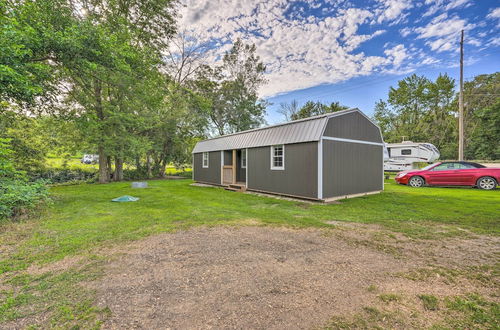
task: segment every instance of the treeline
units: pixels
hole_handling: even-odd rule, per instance
[[[281,103],[278,109],[278,113],[282,114],[286,121],[295,120],[306,118],[310,117],[339,111],[349,109],[349,106],[342,105],[338,102],[333,102],[329,105],[319,102],[307,101],[301,108],[296,100],[292,100],[290,103],[285,102]]]
[[[446,75],[440,75],[433,81],[423,76],[419,76],[414,74],[398,82],[398,86],[390,88],[387,100],[381,100],[375,104],[374,118],[382,130],[385,142],[391,143],[399,142],[403,139],[419,142],[429,142],[435,145],[440,151],[442,159],[458,159],[458,97],[455,80]],[[465,159],[496,160],[500,159],[500,72],[492,74],[479,75],[464,84],[464,113]]]
[[[381,128],[385,142],[390,143],[400,142],[404,139],[416,142],[429,142],[435,145],[440,151],[442,159],[458,159],[458,97],[455,80],[446,75],[439,75],[434,82],[424,76],[414,74],[399,81],[396,87],[390,87],[387,100],[379,100],[375,106],[373,119]],[[500,72],[492,74],[479,75],[464,84],[465,158],[479,160],[500,160]],[[302,106],[295,100],[288,103],[281,103],[278,110],[285,120],[295,120],[312,116],[344,110],[350,108],[335,101],[329,105],[318,102],[308,101]]]
[[[195,37],[176,31],[177,4],[176,0],[122,1],[111,0],[74,2],[69,0],[42,0],[14,1],[0,0],[0,136],[11,151],[9,156],[16,169],[31,170],[41,166],[49,152],[66,153],[85,152],[99,154],[99,181],[122,180],[124,163],[133,164],[144,177],[156,177],[165,175],[165,169],[168,163],[182,165],[190,162],[190,152],[195,142],[213,133],[223,134],[259,126],[263,121],[266,103],[258,98],[257,90],[265,82],[263,75],[265,68],[255,52],[255,47],[236,40],[218,66],[203,64],[210,50],[207,44]]]

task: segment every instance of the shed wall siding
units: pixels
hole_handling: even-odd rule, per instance
[[[327,198],[369,192],[383,190],[383,157],[382,146],[345,142],[327,140],[323,140],[323,198]]]
[[[242,149],[241,151],[237,153],[237,160],[236,158],[237,166],[237,181],[240,182],[246,182],[246,169],[244,168],[242,168],[241,155],[242,152],[245,152],[245,149]]]
[[[193,154],[194,160],[194,175],[193,177],[195,181],[217,184],[221,184],[221,154],[219,151],[209,153],[209,168],[203,168],[202,163],[202,153],[197,153]]]
[[[381,143],[383,142],[380,133],[379,128],[358,112],[353,112],[351,113],[330,118],[325,129],[324,136],[342,138],[347,139],[367,141]]]
[[[271,161],[270,146],[253,148],[248,149],[247,163],[248,169],[248,188],[251,189],[311,198],[317,198],[317,160],[318,151],[317,142],[307,142],[309,143],[285,144],[285,170],[270,170]]]

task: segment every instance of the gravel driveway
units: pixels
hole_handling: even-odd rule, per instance
[[[308,328],[323,325],[332,315],[348,313],[370,302],[371,297],[366,289],[373,283],[383,281],[388,271],[405,268],[401,262],[386,254],[363,247],[354,247],[342,240],[327,236],[320,230],[296,230],[281,228],[250,227],[234,228],[217,227],[209,229],[196,229],[152,237],[135,244],[127,252],[109,265],[106,277],[97,284],[100,305],[110,307],[113,316],[104,324],[104,328],[122,329],[127,328],[172,328],[176,329],[217,328],[259,328],[263,329]]]

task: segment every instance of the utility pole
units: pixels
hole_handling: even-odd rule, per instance
[[[460,52],[460,82],[459,105],[459,144],[458,157],[459,161],[464,161],[464,117],[463,82],[463,52],[464,34],[464,30],[461,31]]]

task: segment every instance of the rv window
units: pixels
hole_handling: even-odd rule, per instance
[[[411,155],[411,149],[402,149],[401,151],[401,155]]]
[[[209,153],[207,152],[203,152],[203,160],[202,167],[204,168],[208,168],[209,166]]]
[[[271,147],[271,169],[274,170],[284,170],[284,145],[277,145]]]
[[[241,152],[241,166],[242,168],[246,168],[247,164],[247,151],[246,149],[242,149]]]

